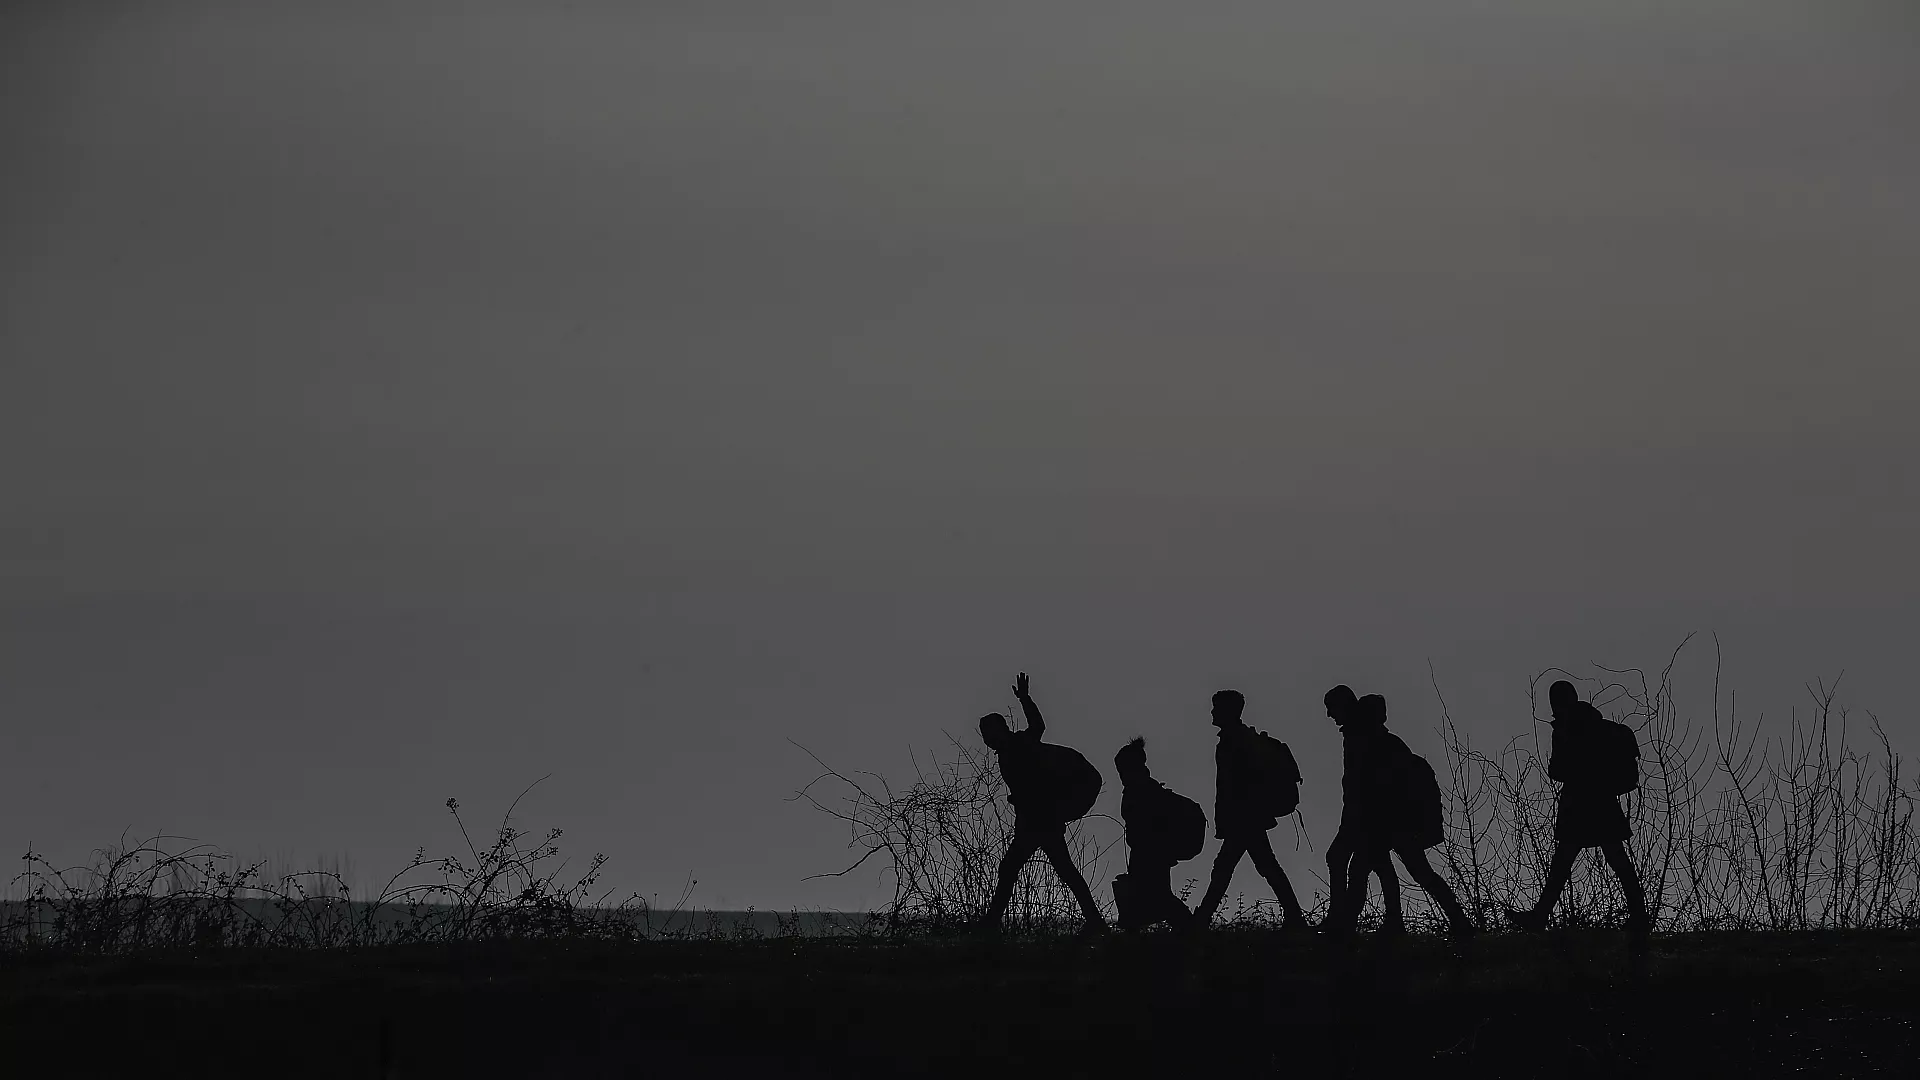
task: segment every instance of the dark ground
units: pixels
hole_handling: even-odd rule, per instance
[[[625,946],[559,945],[397,947],[361,952],[255,953],[228,951],[135,958],[0,956],[0,1073],[43,1061],[69,1076],[140,1072],[368,1077],[383,1075],[814,1075],[919,1074],[1195,1075],[1221,1065],[1239,1074],[1478,1076],[1655,1075],[1913,1076],[1920,1067],[1920,933],[1728,934],[1657,937],[1637,955],[1621,934],[1498,935],[1458,947],[1437,939],[1362,940],[1352,948],[1256,930],[1202,936],[1036,940],[665,942]]]

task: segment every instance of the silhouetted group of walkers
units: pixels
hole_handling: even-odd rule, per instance
[[[1123,785],[1121,813],[1128,850],[1127,868],[1112,884],[1120,928],[1137,929],[1163,923],[1184,929],[1210,925],[1241,859],[1249,856],[1283,908],[1285,930],[1308,929],[1305,913],[1269,842],[1268,832],[1298,807],[1302,774],[1287,744],[1244,723],[1245,696],[1223,689],[1212,697],[1212,724],[1218,729],[1213,834],[1221,843],[1199,908],[1190,912],[1171,888],[1172,868],[1201,853],[1208,819],[1201,805],[1156,781],[1148,768],[1144,739],[1134,738],[1113,759]],[[1387,728],[1387,702],[1378,694],[1360,696],[1343,684],[1327,692],[1323,703],[1343,738],[1342,816],[1327,856],[1330,903],[1321,930],[1350,935],[1366,902],[1370,876],[1380,879],[1386,933],[1404,932],[1395,858],[1440,907],[1456,937],[1476,932],[1451,887],[1431,865],[1426,850],[1445,842],[1441,794],[1433,768]],[[1553,730],[1549,777],[1562,785],[1555,830],[1556,847],[1542,895],[1534,908],[1506,913],[1516,929],[1542,929],[1581,849],[1599,846],[1623,885],[1631,929],[1643,933],[1649,926],[1643,890],[1625,847],[1631,831],[1617,798],[1639,786],[1638,745],[1631,727],[1605,719],[1568,681],[1550,687]],[[1090,888],[1070,857],[1066,828],[1091,810],[1102,786],[1101,773],[1076,750],[1041,740],[1046,725],[1022,672],[1013,686],[1027,724],[1016,732],[998,712],[980,719],[982,738],[996,752],[1016,819],[1013,839],[999,867],[996,891],[984,921],[998,927],[1021,869],[1036,852],[1043,852],[1075,898],[1090,929],[1105,925]]]

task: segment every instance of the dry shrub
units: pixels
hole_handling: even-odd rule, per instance
[[[1807,685],[1810,703],[1773,726],[1741,715],[1720,684],[1720,655],[1715,641],[1711,715],[1705,724],[1683,715],[1676,701],[1674,672],[1690,636],[1659,670],[1597,668],[1583,677],[1556,668],[1529,680],[1529,699],[1538,702],[1543,681],[1567,677],[1605,714],[1636,729],[1642,752],[1642,787],[1624,803],[1634,832],[1631,847],[1657,927],[1665,930],[1910,928],[1920,924],[1920,851],[1913,813],[1918,788],[1902,776],[1902,763],[1877,717],[1866,713],[1864,724],[1837,702],[1837,685],[1819,681]],[[1453,721],[1442,700],[1441,732],[1446,751],[1449,840],[1440,853],[1466,907],[1481,925],[1493,925],[1502,906],[1527,906],[1537,895],[1552,855],[1555,787],[1545,776],[1550,729],[1537,713],[1530,731],[1490,753],[1479,751]],[[1624,920],[1624,897],[1597,850],[1582,857],[1554,918],[1564,926],[1610,925]]]
[[[884,913],[886,926],[895,932],[960,928],[981,918],[988,907],[998,882],[998,866],[1013,837],[1014,816],[992,751],[949,737],[945,755],[914,755],[914,780],[898,791],[888,779],[874,772],[843,773],[814,757],[823,772],[794,796],[846,825],[857,859],[843,870],[817,877],[845,876],[875,860],[893,895]],[[1040,856],[1021,870],[1004,924],[1015,931],[1032,932],[1080,926],[1079,905]],[[1099,841],[1085,818],[1068,829],[1068,848],[1098,897],[1103,893],[1103,862],[1113,843]]]

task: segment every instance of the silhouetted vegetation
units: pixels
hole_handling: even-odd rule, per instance
[[[512,824],[518,798],[482,846],[469,834],[456,799],[445,803],[458,824],[466,852],[430,859],[422,849],[401,871],[364,895],[338,870],[268,874],[266,860],[247,862],[186,838],[161,836],[96,851],[90,863],[63,868],[30,851],[12,890],[17,899],[0,903],[0,950],[64,953],[118,954],[188,948],[344,948],[531,940],[606,942],[670,939],[735,939],[759,937],[757,921],[688,909],[686,893],[667,908],[634,894],[612,904],[610,894],[593,892],[607,859],[596,853],[581,872],[567,877],[558,828],[535,834]],[[863,916],[805,920],[798,912],[776,917],[776,932],[791,935],[829,927],[840,933],[866,932],[870,920]]]
[[[800,791],[798,798],[848,826],[860,855],[853,863],[829,876],[844,876],[876,862],[893,895],[883,914],[889,931],[948,931],[978,922],[988,909],[996,886],[999,863],[1014,837],[1014,815],[1005,798],[1005,787],[990,750],[951,738],[945,753],[915,759],[913,780],[898,790],[880,773],[845,774],[822,763],[823,773]],[[1022,869],[1004,920],[1009,929],[1025,933],[1072,929],[1082,922],[1076,899],[1043,862],[1032,862]],[[1069,851],[1089,881],[1106,882],[1113,842],[1097,840],[1087,818],[1067,828]]]

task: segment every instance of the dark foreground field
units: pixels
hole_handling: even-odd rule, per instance
[[[138,958],[0,957],[0,1059],[6,1072],[44,1061],[52,1074],[165,1073],[361,1076],[504,1075],[841,1075],[938,1073],[989,1076],[1195,1074],[1204,1067],[1231,1066],[1237,1074],[1500,1076],[1623,1075],[1915,1075],[1920,1013],[1920,933],[1696,935],[1656,938],[1638,955],[1616,933],[1487,937],[1462,947],[1427,939],[1342,946],[1269,932],[1220,932],[1192,940],[1164,936],[1044,940],[660,942],[615,947],[553,944],[397,947],[359,952],[216,953]]]

